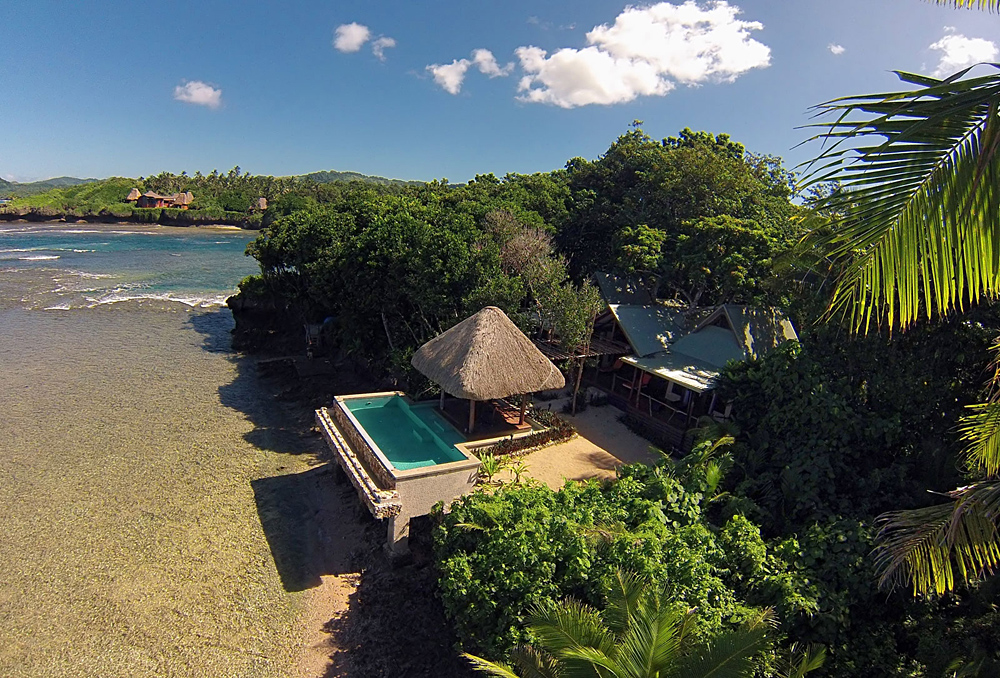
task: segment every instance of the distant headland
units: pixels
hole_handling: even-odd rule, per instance
[[[284,177],[251,175],[237,166],[228,172],[195,173],[191,175],[163,172],[153,176],[136,178],[114,177],[105,179],[60,177],[40,181],[21,183],[0,179],[0,221],[54,221],[102,223],[154,223],[177,226],[202,225],[229,225],[255,229],[264,224],[268,204],[296,201],[322,200],[328,193],[340,191],[337,185],[359,182],[390,189],[421,185],[426,182],[395,179],[358,173],[329,170]]]

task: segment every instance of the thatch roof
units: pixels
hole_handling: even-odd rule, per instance
[[[133,188],[129,193],[125,201],[136,201],[141,195],[137,188]]]
[[[420,347],[411,360],[413,367],[454,396],[474,400],[485,400],[564,387],[565,380],[562,374],[516,326],[499,308],[490,306],[483,309]]]
[[[268,209],[268,203],[266,197],[259,197],[257,202],[257,206],[259,210],[264,211]]]
[[[190,192],[183,192],[177,194],[173,196],[173,200],[174,204],[179,205],[190,205],[193,200],[193,194]]]

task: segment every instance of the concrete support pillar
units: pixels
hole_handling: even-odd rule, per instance
[[[410,516],[398,515],[389,518],[387,522],[387,547],[390,552],[396,554],[404,554],[409,551],[408,544]]]

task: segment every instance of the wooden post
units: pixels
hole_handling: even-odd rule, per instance
[[[574,416],[576,414],[577,406],[577,397],[582,379],[582,375],[584,367],[585,357],[581,357],[579,368],[572,397],[572,407],[571,411]]]
[[[475,424],[475,407],[476,401],[471,399],[470,400],[470,410],[469,417],[468,432],[470,435],[473,433]]]
[[[528,398],[528,394],[522,394],[521,399],[520,413],[519,417],[519,421],[518,426],[523,425],[525,421],[525,415]]]
[[[644,378],[645,380],[645,373],[642,373],[642,376],[640,376],[637,387],[636,392],[635,404],[636,408],[639,408],[641,394],[643,383]]]
[[[445,409],[445,392],[443,388],[441,390],[439,405],[439,409],[442,411],[446,410]]]

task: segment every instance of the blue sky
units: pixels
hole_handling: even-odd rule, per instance
[[[256,174],[290,175],[323,169],[349,170],[398,178],[465,181],[479,173],[536,172],[560,168],[572,157],[596,158],[637,118],[654,138],[672,135],[685,127],[728,133],[753,151],[781,155],[790,166],[810,157],[814,148],[791,148],[807,137],[808,107],[832,97],[896,89],[892,68],[929,73],[977,58],[998,60],[1000,17],[912,0],[736,0],[727,4],[635,3],[630,14],[621,0],[578,0],[562,3],[465,1],[422,3],[413,0],[262,2],[248,0],[150,3],[31,0],[8,0],[3,5],[0,82],[0,176],[22,181],[60,175],[99,177],[232,168],[235,164]],[[382,61],[371,49],[381,37]]]

